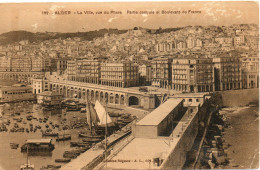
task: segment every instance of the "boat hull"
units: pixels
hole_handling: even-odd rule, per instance
[[[92,136],[87,134],[81,133],[79,133],[79,137],[81,137],[87,139],[100,139],[100,140],[104,139],[104,136],[102,135],[98,135]]]
[[[55,140],[58,141],[62,141],[71,140],[71,136],[66,136],[64,137],[59,137]]]

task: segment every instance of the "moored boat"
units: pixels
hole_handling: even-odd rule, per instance
[[[65,158],[61,159],[55,159],[55,162],[62,163],[67,163],[71,161],[72,160],[68,158]]]
[[[42,132],[42,136],[47,136],[56,137],[60,134],[53,132]]]
[[[71,135],[69,134],[66,134],[62,135],[61,136],[59,135],[56,139],[56,141],[60,141],[71,140]]]
[[[34,170],[34,165],[33,165],[29,163],[27,164],[25,164],[20,166],[20,170]]]
[[[100,140],[104,139],[104,136],[102,135],[89,135],[85,133],[80,132],[79,134],[79,138],[80,137],[91,139],[100,139]]]
[[[102,141],[100,140],[104,140],[102,139],[88,138],[84,139],[82,139],[83,142],[96,143]]]

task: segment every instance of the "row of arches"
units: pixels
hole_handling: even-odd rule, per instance
[[[128,98],[126,98],[126,94],[122,93],[113,92],[94,89],[81,88],[63,85],[55,84],[49,84],[49,90],[57,92],[62,95],[66,98],[75,98],[79,99],[88,100],[92,102],[94,102],[97,100],[101,102],[102,103],[110,104],[127,105],[129,106],[134,105],[140,105],[140,100],[139,98],[135,96],[131,96]]]

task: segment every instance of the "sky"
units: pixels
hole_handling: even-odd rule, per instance
[[[259,24],[259,4],[255,1],[231,1],[227,2],[207,1],[194,1],[188,2],[182,1],[184,2],[88,2],[64,3],[60,2],[36,3],[0,3],[0,13],[0,33],[2,33],[17,30],[24,30],[34,32],[83,32],[105,28],[131,29],[137,26],[145,28],[158,29],[159,27],[166,28],[181,27],[190,25],[193,26],[197,25],[206,26],[210,25],[227,26],[234,24]],[[62,15],[52,14],[58,11],[70,11],[70,14]],[[170,14],[163,14],[161,10],[177,12]],[[126,11],[136,11],[138,14],[128,13]],[[90,11],[94,14],[85,14],[84,11]],[[48,15],[42,13],[47,10]],[[112,11],[116,11],[120,13],[110,13]],[[97,14],[98,11],[102,11],[102,14]],[[110,12],[104,15],[104,11]]]

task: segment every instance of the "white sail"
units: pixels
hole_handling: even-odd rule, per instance
[[[95,107],[94,107],[98,116],[99,120],[98,124],[101,125],[106,125],[104,124],[112,123],[112,121],[110,117],[103,106],[102,107],[101,103],[97,100],[95,104]]]

